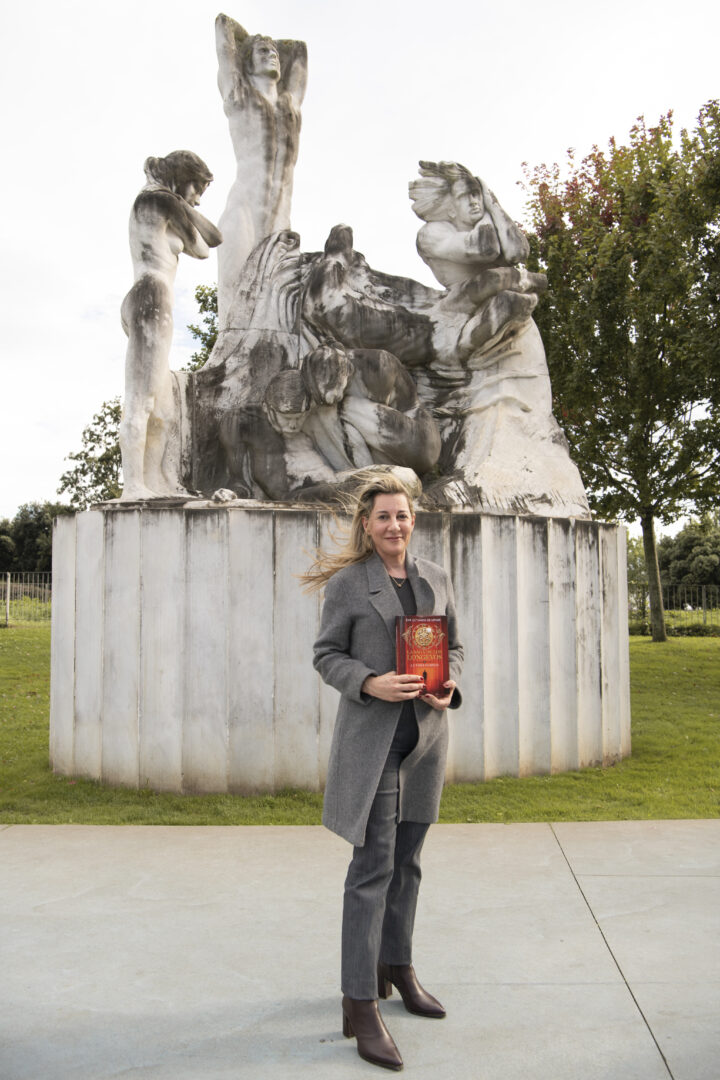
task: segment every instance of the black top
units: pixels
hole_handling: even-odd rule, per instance
[[[391,578],[395,586],[405,615],[408,616],[413,616],[417,614],[417,606],[411,583],[409,578],[401,579]],[[398,588],[398,581],[402,580],[402,584]]]
[[[414,705],[414,701],[408,701],[403,704],[393,740],[393,748],[399,748],[400,743],[407,753],[414,748],[418,736]],[[401,579],[392,578],[405,615],[410,616],[418,614],[416,601],[409,578]],[[402,584],[398,588],[398,580],[402,580]]]

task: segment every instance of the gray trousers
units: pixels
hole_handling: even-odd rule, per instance
[[[391,965],[403,965],[412,963],[412,939],[418,892],[421,878],[420,853],[430,824],[405,821],[398,823],[399,766],[417,742],[417,727],[414,717],[400,720],[370,812],[364,846],[355,846],[345,883],[342,930],[342,960],[341,983],[343,994],[355,999],[368,1000],[377,998],[377,964],[379,960]]]

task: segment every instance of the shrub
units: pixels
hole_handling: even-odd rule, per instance
[[[712,625],[698,623],[685,625],[667,626],[667,632],[668,636],[679,637],[720,637],[720,625]]]

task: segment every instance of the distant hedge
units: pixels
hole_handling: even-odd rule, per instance
[[[667,637],[720,637],[720,626],[696,623],[687,625],[673,626],[667,626]],[[629,626],[629,633],[633,636],[651,636],[650,624],[645,621],[630,621]]]

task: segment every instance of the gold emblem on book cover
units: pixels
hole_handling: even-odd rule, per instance
[[[431,648],[441,642],[444,636],[443,632],[437,627],[425,624],[407,629],[402,636],[408,644],[413,644],[416,648],[423,649]]]

